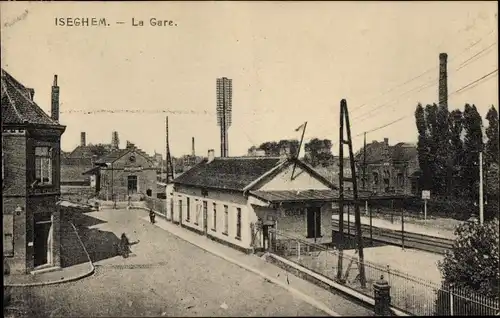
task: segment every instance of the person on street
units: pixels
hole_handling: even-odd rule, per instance
[[[128,257],[130,253],[130,244],[129,240],[125,234],[126,233],[122,233],[119,245],[119,254],[123,256],[124,258],[128,258]]]
[[[155,222],[155,214],[152,209],[151,207],[150,210],[149,214],[150,220],[150,221],[153,225]]]

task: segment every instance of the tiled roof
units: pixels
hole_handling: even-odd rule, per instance
[[[417,150],[415,145],[407,143],[402,142],[392,146],[388,146],[388,155],[390,159],[396,162],[405,162],[411,160],[417,156]],[[380,163],[385,161],[384,149],[386,146],[384,142],[376,142],[376,141],[366,145],[366,163]],[[363,158],[363,148],[355,155],[357,162],[362,162]]]
[[[89,180],[90,176],[84,176],[83,173],[93,167],[89,164],[90,165],[63,165],[62,163],[61,168],[61,182]]]
[[[200,163],[176,178],[172,181],[177,184],[189,185],[199,187],[226,189],[242,191],[248,185],[276,166],[280,163],[280,158],[272,157],[227,157],[225,158],[216,158],[208,164],[206,158]]]
[[[96,163],[110,163],[115,161],[120,158],[132,149],[117,149],[113,151],[96,160]]]
[[[35,124],[59,126],[59,124],[43,111],[32,99],[32,94],[31,90],[23,85],[15,79],[3,69],[1,69],[1,96],[2,118],[2,122],[5,124],[21,124],[28,123]]]
[[[91,148],[88,146],[81,146],[81,145],[77,147],[66,157],[71,158],[92,158],[93,154]]]
[[[251,194],[261,199],[270,203],[288,203],[308,201],[338,201],[339,197],[339,190],[309,190],[299,191],[283,190],[275,191],[250,191],[250,195]],[[353,193],[345,190],[344,197],[345,200],[349,200],[353,199]],[[360,199],[369,197],[370,193],[368,192],[359,191],[358,194]]]

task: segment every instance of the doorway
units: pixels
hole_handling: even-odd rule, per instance
[[[137,184],[137,176],[133,175],[130,175],[127,177],[127,181],[128,195],[135,194],[136,194],[138,189]]]
[[[308,207],[307,210],[307,238],[317,238],[321,237],[321,212],[320,207]]]
[[[34,252],[33,256],[34,260],[34,268],[45,265],[52,265],[52,233],[53,233],[51,216],[46,214],[45,215],[35,216],[34,235],[34,240],[33,244],[34,248]]]

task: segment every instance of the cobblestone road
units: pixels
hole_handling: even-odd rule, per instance
[[[96,265],[96,273],[92,276],[75,282],[43,287],[13,288],[14,303],[16,307],[25,309],[25,316],[37,317],[162,316],[326,316],[323,312],[297,298],[284,289],[269,282],[261,277],[223,260],[141,220],[133,211],[125,211],[116,210],[90,213],[84,224],[91,228],[83,233],[83,239]],[[132,248],[132,256],[125,259],[110,252],[123,231],[132,242],[139,241]]]

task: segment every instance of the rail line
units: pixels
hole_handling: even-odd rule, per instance
[[[396,230],[376,227],[372,227],[371,237],[373,241],[385,243],[392,245],[408,247],[424,251],[442,254],[453,247],[453,240],[445,238],[410,232],[404,232]],[[370,240],[370,226],[362,223],[362,235],[365,240]],[[356,236],[355,228],[347,229],[349,228],[344,227],[344,234],[348,234],[350,236]],[[332,229],[338,232],[339,227],[338,220],[332,220]],[[404,238],[404,244],[403,241],[403,236]]]

